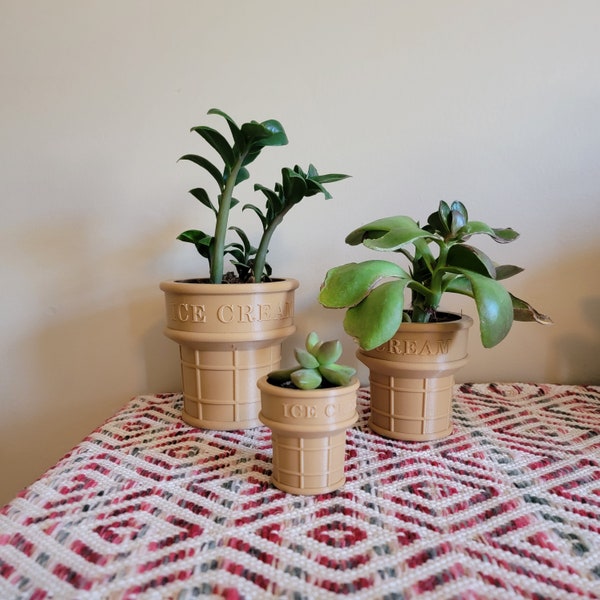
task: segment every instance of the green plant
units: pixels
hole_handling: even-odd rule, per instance
[[[284,387],[288,386],[306,390],[327,387],[348,385],[356,372],[353,367],[336,364],[342,354],[342,346],[339,340],[321,341],[316,332],[312,332],[306,337],[305,348],[296,348],[294,352],[299,364],[291,368],[274,371],[268,374],[268,382],[274,385]]]
[[[323,185],[349,177],[342,174],[319,174],[314,166],[310,165],[306,173],[299,167],[281,169],[281,182],[270,189],[258,184],[254,185],[255,192],[259,190],[267,197],[264,211],[252,204],[243,205],[242,210],[251,209],[259,216],[263,230],[258,249],[252,245],[247,234],[239,227],[229,226],[230,212],[239,202],[233,195],[236,186],[250,177],[247,166],[254,161],[266,146],[282,146],[289,142],[282,126],[276,119],[262,122],[250,121],[239,126],[225,113],[217,109],[212,109],[207,112],[225,118],[232,137],[232,142],[215,129],[207,126],[192,127],[192,131],[198,133],[218,154],[224,165],[222,170],[205,157],[194,154],[186,154],[179,159],[190,161],[206,170],[218,184],[216,203],[212,201],[205,188],[194,188],[189,192],[215,215],[214,235],[201,230],[191,229],[180,234],[177,239],[194,244],[200,255],[209,261],[210,283],[223,283],[225,256],[230,255],[237,272],[237,280],[241,282],[257,282],[268,280],[271,270],[266,261],[269,243],[276,228],[290,209],[306,197],[321,193],[328,199],[332,197]],[[240,238],[240,242],[227,242],[227,230],[233,230]]]
[[[397,216],[376,220],[353,231],[345,238],[349,245],[362,245],[378,251],[401,253],[411,265],[408,272],[395,263],[384,260],[371,260],[359,263],[351,263],[329,269],[320,291],[319,300],[323,306],[331,308],[348,308],[343,324],[346,332],[357,339],[360,346],[366,350],[376,348],[393,337],[403,321],[426,322],[435,319],[442,296],[447,292],[465,295],[474,299],[480,322],[480,334],[483,345],[488,348],[496,345],[506,336],[515,320],[551,323],[550,318],[538,312],[526,302],[510,294],[499,281],[523,271],[520,267],[509,265],[498,266],[482,251],[466,243],[475,234],[486,234],[499,243],[509,243],[520,235],[511,228],[497,229],[478,221],[470,221],[466,207],[458,201],[449,205],[442,200],[437,211],[428,216],[427,224],[421,227],[418,222],[407,216]],[[411,311],[404,311],[404,293],[407,287],[411,290]],[[415,248],[409,252],[410,244]]]

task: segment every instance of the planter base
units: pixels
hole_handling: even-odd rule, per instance
[[[368,424],[373,431],[388,438],[411,441],[428,441],[442,438],[452,434],[452,396],[454,381],[454,376],[442,377],[435,379],[428,378],[410,379],[375,375],[370,380],[372,398],[375,397],[375,402],[371,401],[371,414]]]
[[[260,409],[260,396],[256,389],[256,382],[259,378],[280,366],[281,354],[281,344],[272,344],[265,347],[216,350],[213,346],[209,351],[180,346],[181,366],[184,396],[182,419],[188,424],[199,428],[223,430],[244,429],[261,426],[258,416]]]

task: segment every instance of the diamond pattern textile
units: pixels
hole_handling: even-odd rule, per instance
[[[600,598],[600,387],[532,384],[464,384],[455,388],[454,431],[448,438],[428,443],[400,442],[383,438],[368,430],[369,392],[361,388],[358,399],[359,421],[347,434],[346,485],[334,493],[311,497],[288,495],[270,485],[271,453],[270,430],[265,427],[229,432],[199,430],[183,424],[181,394],[151,395],[136,397],[0,511],[0,599],[135,599],[327,599],[345,595],[359,599],[485,599]]]

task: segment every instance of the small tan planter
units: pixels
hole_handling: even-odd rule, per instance
[[[369,427],[378,434],[389,438],[412,441],[426,441],[447,437],[452,431],[452,405],[454,374],[465,365],[468,359],[467,347],[468,329],[474,324],[469,316],[454,315],[456,320],[438,323],[403,323],[393,338],[381,347],[370,351],[359,349],[356,356],[370,369],[371,411]]]
[[[346,438],[346,430],[357,421],[356,402],[356,392],[360,383],[355,377],[349,386],[310,390],[285,388],[269,384],[266,376],[258,381],[262,407],[259,418],[272,432],[273,464],[272,482],[278,489],[295,494],[310,495],[330,492],[343,486],[345,479],[344,469]]]
[[[280,367],[282,341],[294,332],[294,293],[299,283],[293,278],[258,284],[215,284],[190,281],[167,281],[159,284],[165,295],[167,325],[165,335],[180,344],[180,351],[184,405],[182,417],[185,422],[195,427],[224,430],[243,429],[259,426],[260,396],[255,383],[263,375]]]

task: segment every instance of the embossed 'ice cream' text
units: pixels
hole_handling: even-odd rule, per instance
[[[293,308],[291,302],[286,302],[281,304],[258,304],[254,305],[244,304],[227,304],[219,306],[216,312],[216,319],[222,323],[237,323],[281,320],[289,318],[293,316]],[[170,315],[172,320],[180,322],[207,323],[207,311],[205,305],[186,303],[173,303],[170,307]]]
[[[427,340],[420,343],[416,340],[400,339],[392,339],[376,349],[382,352],[387,352],[391,354],[404,355],[431,355],[448,354],[449,350],[450,339]]]

